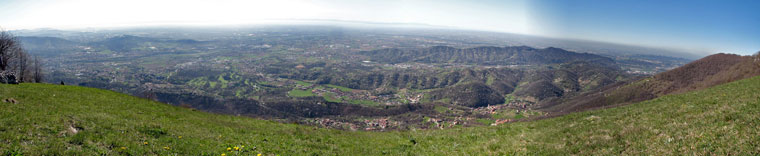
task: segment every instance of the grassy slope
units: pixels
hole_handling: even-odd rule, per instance
[[[399,132],[350,132],[279,123],[242,117],[205,113],[145,100],[114,92],[82,87],[36,84],[0,85],[0,99],[11,97],[21,101],[17,104],[0,103],[0,152],[20,152],[31,155],[62,153],[67,154],[112,154],[127,153],[136,155],[153,154],[201,154],[218,155],[222,153],[229,155],[237,153],[226,151],[227,147],[245,145],[241,154],[325,155],[378,155],[382,154],[399,155],[412,154],[435,155],[452,154],[463,155],[528,154],[567,154],[590,155],[646,154],[650,155],[677,154],[758,155],[760,150],[760,92],[760,76],[703,90],[677,95],[670,95],[636,104],[610,109],[569,114],[565,116],[537,121],[506,124],[494,127],[476,127],[439,130],[423,130]],[[66,131],[70,125],[82,128],[76,135]]]

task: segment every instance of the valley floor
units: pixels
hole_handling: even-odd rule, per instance
[[[527,155],[742,155],[760,155],[760,92],[760,77],[754,77],[699,91],[667,96],[643,102],[615,108],[575,113],[559,117],[529,122],[508,123],[496,126],[469,127],[438,130],[418,130],[383,132],[345,131],[281,123],[244,117],[214,114],[173,106],[110,91],[83,87],[40,84],[0,85],[0,100],[9,102],[0,102],[0,149],[3,155],[13,154],[34,155],[93,155],[97,154],[116,155],[255,155],[260,153],[264,155],[504,155],[508,154]]]

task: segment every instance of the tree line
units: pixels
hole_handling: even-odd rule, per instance
[[[38,83],[42,82],[43,80],[42,62],[40,61],[39,57],[31,55],[26,51],[18,38],[8,31],[0,30],[0,83],[14,84],[27,82]]]

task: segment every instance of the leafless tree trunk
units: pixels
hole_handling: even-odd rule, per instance
[[[44,75],[43,74],[42,68],[42,64],[38,56],[35,56],[34,59],[33,68],[34,70],[33,74],[33,78],[35,83],[41,83],[43,80]]]
[[[0,71],[6,71],[8,66],[13,58],[13,56],[15,52],[14,51],[18,50],[20,46],[19,47],[18,39],[7,31],[0,30]]]
[[[15,65],[18,82],[26,82],[28,79],[29,72],[27,72],[29,69],[29,59],[28,54],[26,54],[23,50],[19,50],[17,51],[16,52],[16,56],[13,63]]]
[[[36,57],[32,60],[27,52],[23,48],[18,38],[9,32],[8,31],[0,30],[0,83],[9,83],[30,82],[41,82],[43,77],[40,60]]]

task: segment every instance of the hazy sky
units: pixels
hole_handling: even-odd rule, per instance
[[[581,39],[676,49],[707,53],[724,52],[748,54],[760,51],[760,1],[746,0],[691,0],[673,1],[651,0],[534,0],[530,1],[518,0],[375,0],[272,0],[268,1],[244,0],[0,0],[0,27],[7,29],[57,28],[62,29],[96,27],[129,26],[174,24],[199,24],[212,25],[265,23],[274,20],[319,19],[396,23],[415,23],[466,29],[506,32],[562,38]]]

